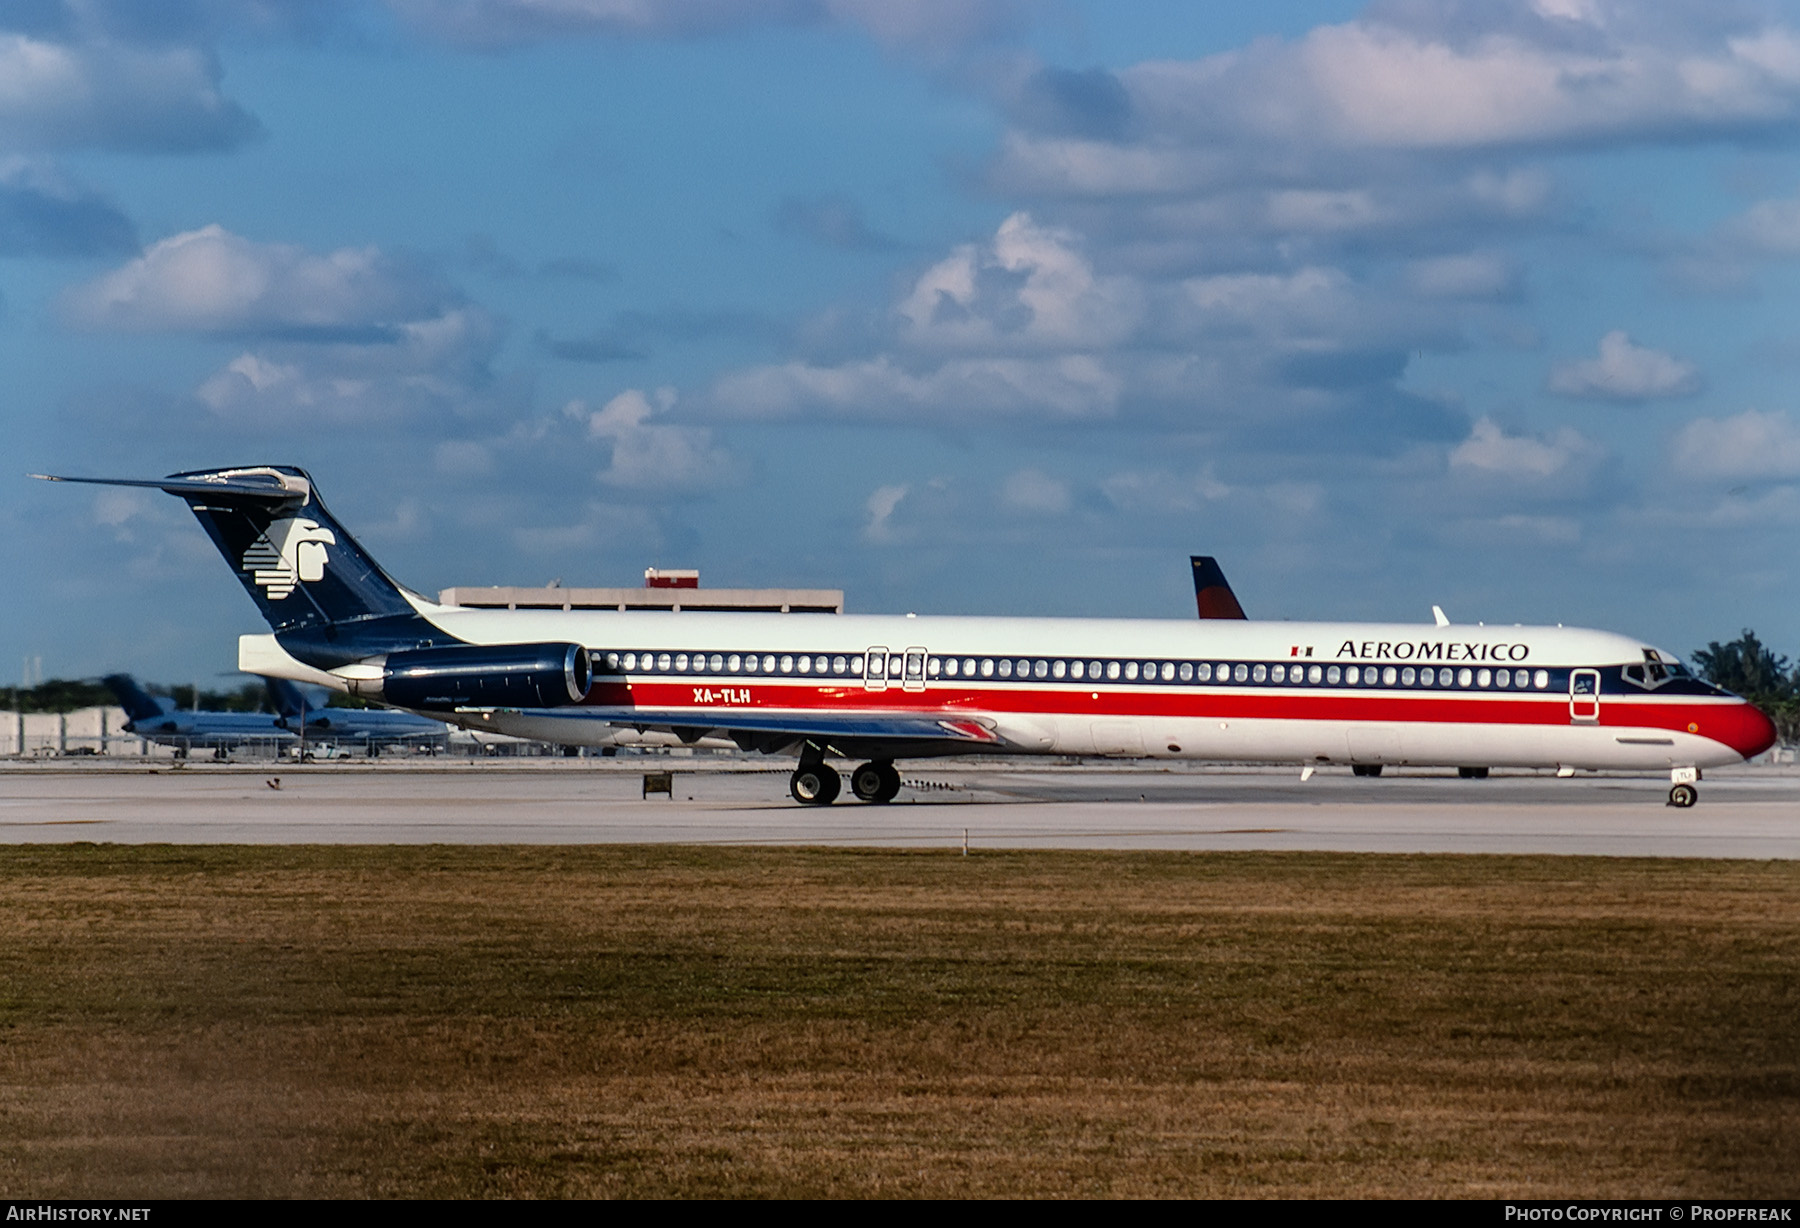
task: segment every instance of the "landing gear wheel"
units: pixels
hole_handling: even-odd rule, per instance
[[[1465,779],[1488,779],[1489,771],[1488,767],[1458,767],[1458,777]]]
[[[1361,777],[1379,777],[1382,772],[1383,764],[1352,764],[1353,775]]]
[[[840,792],[841,779],[835,770],[822,764],[798,767],[790,778],[790,794],[802,805],[827,805],[833,802]]]
[[[1695,805],[1697,798],[1697,790],[1690,784],[1676,784],[1670,789],[1668,801],[1668,805],[1677,808],[1689,808]]]
[[[901,777],[890,761],[876,761],[864,764],[856,769],[851,776],[852,791],[859,800],[874,804],[882,804],[892,801],[901,788]]]

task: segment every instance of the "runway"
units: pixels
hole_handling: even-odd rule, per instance
[[[140,760],[0,764],[0,843],[688,843],[917,847],[1141,849],[1322,850],[1406,853],[1526,853],[1800,859],[1800,767],[1746,766],[1709,773],[1695,809],[1666,807],[1667,782],[1659,779],[1512,773],[1472,782],[1444,772],[1392,772],[1377,779],[1355,778],[1344,768],[1322,770],[1303,783],[1295,770],[1240,767],[995,762],[912,765],[900,798],[885,807],[848,802],[803,809],[786,797],[786,767],[757,761],[644,758],[567,760],[444,760],[146,767]],[[674,796],[641,796],[646,771],[674,770]]]

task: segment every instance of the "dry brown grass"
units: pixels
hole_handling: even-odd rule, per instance
[[[1273,854],[930,853],[652,848],[208,848],[70,846],[0,849],[0,1196],[585,1195],[1794,1195],[1800,1168],[1800,867],[1787,863]]]

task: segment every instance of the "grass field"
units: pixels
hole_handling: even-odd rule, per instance
[[[912,853],[775,849],[35,846],[0,848],[0,1196],[378,1196],[1159,1195],[1793,1196],[1800,1187],[1800,867],[1792,863],[1298,854]]]

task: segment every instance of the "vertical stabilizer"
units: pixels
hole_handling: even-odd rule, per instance
[[[1226,579],[1216,559],[1211,556],[1191,556],[1198,613],[1200,619],[1230,619],[1243,620],[1247,617]]]
[[[134,722],[150,719],[163,715],[168,709],[154,697],[145,692],[131,675],[121,673],[106,676],[101,681],[114,695],[130,720]]]

